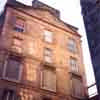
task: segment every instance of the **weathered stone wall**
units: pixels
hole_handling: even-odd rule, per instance
[[[3,32],[1,33],[0,46],[1,51],[0,54],[0,61],[5,60],[8,54],[11,53],[15,55],[21,56],[23,58],[22,65],[22,73],[20,77],[20,81],[16,83],[17,82],[12,82],[8,80],[3,79],[2,81],[1,79],[1,83],[0,87],[7,87],[11,85],[13,90],[14,88],[17,92],[17,94],[21,96],[21,100],[28,100],[33,96],[34,96],[34,100],[39,100],[43,97],[47,96],[48,97],[52,97],[52,100],[60,100],[61,98],[64,100],[72,100],[71,96],[73,88],[72,87],[72,76],[70,64],[70,57],[75,57],[78,61],[79,69],[79,73],[75,74],[78,75],[84,83],[82,88],[85,88],[85,82],[84,69],[82,57],[81,45],[80,36],[77,35],[77,31],[76,33],[68,27],[66,26],[51,14],[47,11],[43,10],[36,10],[31,11],[32,15],[32,16],[27,13],[23,13],[24,9],[20,9],[8,7],[7,9],[5,23],[4,22]],[[42,88],[41,87],[41,75],[42,69],[44,65],[44,48],[48,48],[52,49],[53,53],[53,63],[49,66],[54,68],[56,72],[56,91],[49,91]],[[21,18],[25,20],[25,32],[23,33],[18,33],[13,30],[13,17],[16,17],[14,16]],[[68,50],[67,45],[69,38],[73,38],[75,41],[77,45],[77,52],[73,53]],[[44,36],[43,34],[45,30],[49,30],[54,33],[53,34],[53,43],[48,43],[44,41]],[[83,90],[83,97],[85,97],[85,90]],[[2,58],[2,53],[4,55],[4,59]],[[2,69],[2,66],[0,66],[0,69]],[[2,76],[1,74],[0,72],[0,76]],[[73,100],[77,100],[75,99],[73,98]]]

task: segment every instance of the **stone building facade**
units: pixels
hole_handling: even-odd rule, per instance
[[[33,2],[33,6],[32,7],[23,5],[19,3],[14,0],[9,0],[8,2],[0,24],[1,29],[0,30],[1,31],[0,36],[0,100],[86,100],[86,83],[82,56],[81,41],[81,37],[78,33],[76,28],[61,21],[59,17],[59,11],[44,4],[36,0]]]

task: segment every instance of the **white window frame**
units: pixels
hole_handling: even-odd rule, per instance
[[[49,48],[45,48],[44,53],[44,58],[45,62],[50,63],[52,63],[53,59],[52,61],[52,50]]]
[[[70,60],[71,71],[73,72],[77,72],[78,74],[79,70],[78,63],[77,59],[71,57]]]
[[[44,33],[44,38],[45,42],[52,43],[53,41],[53,33],[51,31],[45,30]]]
[[[69,39],[68,41],[68,45],[67,45],[69,50],[72,52],[76,52],[77,50],[77,45],[75,40],[73,39]]]

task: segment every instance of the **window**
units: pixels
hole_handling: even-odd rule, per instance
[[[16,100],[17,99],[15,91],[11,90],[5,90],[3,94],[3,100]]]
[[[52,43],[53,41],[53,36],[52,32],[48,31],[44,31],[44,38],[46,42]]]
[[[52,50],[49,48],[45,48],[44,55],[45,62],[50,63],[52,63]]]
[[[42,72],[42,81],[41,85],[42,83],[42,88],[48,90],[55,92],[56,90],[56,75],[55,70],[51,68],[47,68],[47,66],[43,66],[45,67]]]
[[[68,47],[69,51],[74,52],[76,52],[77,47],[76,46],[76,41],[73,39],[69,39],[68,43]]]
[[[82,83],[80,79],[76,77],[73,77],[72,80],[72,86],[73,92],[72,90],[73,96],[79,97],[83,96],[83,87]]]
[[[14,26],[14,30],[17,32],[24,32],[25,30],[25,21],[24,20],[20,18],[16,18],[15,21]]]
[[[4,74],[4,78],[14,80],[19,80],[21,72],[21,58],[19,57],[10,55],[7,60],[4,67],[5,67]]]
[[[78,67],[78,63],[76,59],[71,57],[70,60],[71,71],[76,72],[80,71],[79,70]]]
[[[22,40],[21,40],[18,38],[13,38],[12,42],[12,46],[11,47],[12,51],[19,53],[22,53]]]

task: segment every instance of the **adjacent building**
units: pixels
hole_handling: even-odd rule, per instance
[[[0,25],[0,60],[0,100],[86,100],[87,92],[86,88],[86,84],[84,68],[82,57],[81,41],[81,37],[78,33],[76,28],[68,24],[67,24],[60,20],[60,15],[59,11],[55,9],[44,4],[37,0],[34,1],[32,6],[26,6],[17,2],[14,0],[8,0],[4,14],[1,16]]]
[[[98,89],[99,94],[100,92],[100,60],[99,62],[100,56],[100,33],[99,35],[100,31],[100,0],[81,0],[82,11],[84,22],[86,29],[87,37],[89,45],[91,55],[93,66],[94,71],[96,80],[96,84]]]

